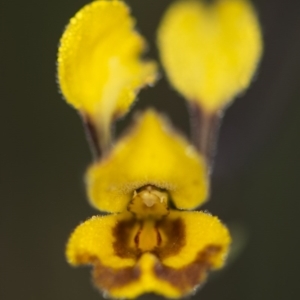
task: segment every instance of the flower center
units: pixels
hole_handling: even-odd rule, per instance
[[[163,190],[151,185],[147,185],[135,191],[134,192],[133,197],[127,208],[127,210],[133,214],[139,220],[153,219],[158,220],[168,215],[169,214],[168,201],[168,193],[164,190]]]
[[[168,205],[168,192],[152,185],[148,185],[134,191],[132,199],[127,208],[126,218],[118,223],[114,230],[115,241],[114,246],[116,254],[121,257],[133,257],[137,258],[145,252],[150,252],[160,257],[164,257],[174,255],[185,243],[185,231],[183,221],[179,218],[170,218],[170,213]]]

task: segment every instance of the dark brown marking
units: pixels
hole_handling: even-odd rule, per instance
[[[195,286],[199,285],[205,281],[207,273],[212,267],[212,259],[218,254],[222,251],[222,247],[218,245],[209,245],[197,255],[197,258],[191,263],[185,267],[178,269],[173,268],[164,266],[159,263],[157,263],[154,270],[157,277],[163,280],[168,282],[180,290],[184,294],[189,293]]]
[[[164,218],[156,222],[154,229],[156,233],[156,247],[150,252],[156,255],[161,260],[171,256],[177,255],[179,253],[186,243],[185,225],[182,219],[178,218],[174,220],[168,218]],[[137,221],[134,217],[132,219],[121,221],[114,227],[112,233],[115,239],[113,246],[115,254],[116,255],[122,258],[129,258],[138,259],[143,253],[139,247],[139,242],[140,234],[143,229],[143,222]],[[133,231],[136,224],[139,224],[139,228],[133,236]]]
[[[154,252],[161,260],[170,256],[173,256],[179,253],[186,243],[185,225],[181,218],[173,220],[167,219],[169,218],[165,218],[157,222],[157,229],[163,233],[167,240],[165,241],[160,240],[160,244],[164,244],[160,247],[157,247]]]
[[[123,268],[121,269],[116,269],[104,266],[98,261],[94,263],[93,276],[94,284],[101,290],[110,290],[115,288],[119,288],[127,285],[134,281],[138,280],[141,274],[140,269],[136,266]]]
[[[134,281],[138,280],[141,274],[140,269],[136,266],[117,269],[105,266],[100,262],[98,258],[84,254],[86,255],[81,255],[77,257],[77,262],[80,263],[90,264],[93,265],[93,269],[92,273],[93,279],[95,285],[101,292],[106,290],[108,291],[114,288],[119,288],[129,284]]]
[[[157,236],[157,247],[160,247],[162,242],[161,234],[160,233],[157,226],[156,225],[155,229]]]
[[[139,246],[140,239],[140,235],[142,230],[142,226],[141,226],[136,235],[134,238],[134,240],[136,248],[140,247]]]
[[[116,226],[113,228],[113,232],[112,233],[115,239],[113,246],[116,255],[122,258],[132,258],[136,259],[138,258],[140,254],[138,249],[136,248],[130,247],[130,238],[132,235],[132,231],[137,221],[136,219],[132,218],[133,219],[118,222]],[[134,241],[136,243],[138,243],[138,237],[139,233],[136,234]]]

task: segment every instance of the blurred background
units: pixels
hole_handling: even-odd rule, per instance
[[[56,84],[56,54],[59,39],[70,17],[88,1],[82,0],[23,1],[18,0],[1,2],[1,137],[0,270],[0,299],[7,300],[102,299],[97,290],[92,287],[89,268],[74,269],[67,265],[64,255],[65,244],[71,231],[82,221],[98,213],[87,204],[83,180],[83,174],[91,159],[80,119],[76,112],[63,101]],[[255,0],[254,4],[261,22],[265,46],[264,54],[257,76],[248,91],[229,108],[223,120],[212,180],[212,191],[211,202],[203,207],[218,216],[233,229],[238,253],[226,269],[216,274],[192,299],[253,300],[268,300],[297,299],[299,295],[300,199],[299,195],[300,109],[300,2],[295,0]],[[141,91],[135,110],[142,109],[150,104],[167,113],[179,130],[188,133],[188,116],[183,99],[162,78],[154,88]],[[158,57],[155,42],[155,32],[164,9],[172,1],[146,0],[127,0],[138,22],[138,28],[149,41],[149,57]],[[120,132],[132,114],[118,125]],[[147,295],[141,299],[162,299],[156,296]]]

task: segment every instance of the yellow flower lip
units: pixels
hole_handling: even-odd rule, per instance
[[[262,53],[262,39],[259,24],[254,11],[247,0],[218,0],[208,4],[203,1],[186,0],[174,2],[164,16],[158,31],[158,43],[161,59],[171,84],[189,101],[195,102],[208,112],[213,113],[227,106],[234,98],[238,94],[247,88],[250,83]]]
[[[168,214],[158,220],[149,215],[140,220],[133,212],[124,212],[119,214],[102,217],[94,217],[80,225],[76,228],[67,245],[67,258],[72,265],[93,264],[93,277],[95,285],[113,298],[134,298],[144,293],[153,292],[167,297],[178,298],[189,294],[194,287],[204,282],[208,271],[222,267],[230,242],[230,237],[227,229],[216,217],[200,212],[182,212],[170,210]]]

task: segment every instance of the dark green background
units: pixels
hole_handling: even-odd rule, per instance
[[[78,114],[61,100],[55,80],[56,68],[55,64],[58,41],[69,18],[88,1],[78,0],[44,0],[12,1],[1,2],[1,151],[0,262],[0,299],[51,300],[70,299],[74,300],[101,299],[97,291],[92,288],[88,268],[73,269],[65,262],[64,247],[70,233],[78,223],[98,213],[87,204],[82,176],[91,159]],[[258,73],[250,89],[227,110],[222,127],[212,182],[212,201],[204,207],[235,228],[243,231],[247,239],[246,247],[228,268],[210,280],[194,298],[198,299],[247,300],[290,300],[299,298],[299,215],[300,91],[300,5],[298,0],[256,0],[255,4],[261,21],[265,45],[265,53]],[[150,103],[169,114],[178,128],[187,132],[187,114],[184,101],[162,79],[155,88],[142,91],[136,109],[144,107]],[[170,1],[156,0],[128,0],[138,21],[138,27],[150,42],[150,56],[156,57],[155,31],[163,11]],[[144,299],[151,299],[155,296],[145,296]]]

